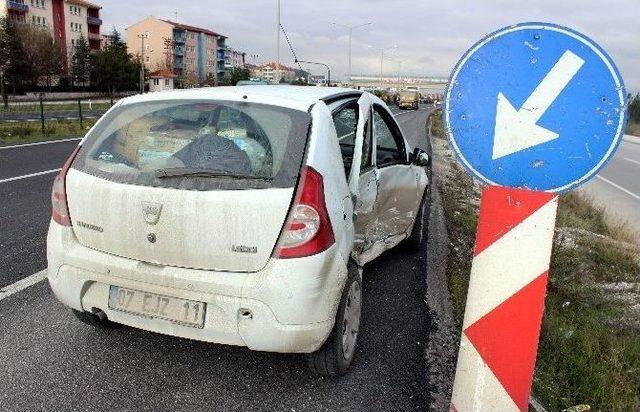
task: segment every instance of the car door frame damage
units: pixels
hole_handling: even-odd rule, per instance
[[[402,139],[405,151],[405,160],[390,167],[399,167],[406,166],[415,173],[415,196],[408,196],[398,197],[398,193],[393,194],[393,202],[407,202],[406,213],[402,213],[398,210],[394,213],[387,213],[392,219],[381,218],[382,209],[376,212],[375,208],[379,206],[379,200],[381,183],[380,178],[381,174],[378,167],[375,153],[377,142],[373,122],[373,107],[376,103],[368,94],[364,94],[357,100],[359,113],[351,168],[348,181],[349,189],[353,204],[353,211],[354,228],[358,228],[358,223],[365,224],[363,232],[354,234],[354,246],[350,255],[358,265],[362,266],[376,258],[386,251],[396,246],[409,236],[413,228],[423,193],[429,183],[426,174],[419,171],[422,166],[415,164],[409,154],[410,148],[403,136],[398,125],[389,113],[389,118],[395,123],[393,127]],[[365,189],[372,190],[369,184],[365,186],[361,185],[360,178],[367,173],[361,174],[362,155],[366,126],[370,127],[371,137],[371,160],[372,168],[371,172],[374,177],[376,194],[372,210],[363,210],[366,202],[363,202],[361,190]],[[390,186],[406,183],[406,178],[398,175],[396,180],[394,173],[385,173],[387,179],[391,179],[384,186]],[[372,216],[371,220],[364,222],[365,216]]]

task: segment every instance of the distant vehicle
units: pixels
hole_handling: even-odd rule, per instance
[[[416,110],[419,108],[420,93],[415,90],[410,90],[406,89],[408,90],[403,90],[398,93],[397,106],[402,109],[410,108]]]
[[[430,157],[420,149],[411,150],[394,116],[383,101],[371,94],[350,89],[280,86],[249,86],[186,90],[182,93],[158,92],[122,99],[97,122],[74,151],[52,184],[52,216],[47,239],[48,278],[54,294],[83,322],[100,328],[113,322],[163,334],[209,342],[245,346],[253,350],[308,354],[309,368],[320,375],[344,375],[355,354],[362,306],[362,266],[399,244],[417,252],[425,246],[430,192]]]
[[[268,82],[260,80],[242,80],[237,82],[236,86],[258,85],[266,85],[269,83]]]

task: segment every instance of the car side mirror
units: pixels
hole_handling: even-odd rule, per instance
[[[427,167],[431,165],[431,157],[423,150],[418,148],[417,147],[412,155],[412,160],[415,165],[423,167]]]

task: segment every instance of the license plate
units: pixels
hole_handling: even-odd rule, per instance
[[[117,310],[139,315],[167,320],[182,325],[199,328],[203,328],[206,305],[204,302],[200,302],[135,290],[115,286],[111,285],[110,289],[108,305],[110,309]]]

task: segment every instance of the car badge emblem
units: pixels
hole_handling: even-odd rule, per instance
[[[162,204],[150,202],[142,202],[142,210],[144,219],[148,224],[155,225],[159,220],[161,213],[162,208]]]

